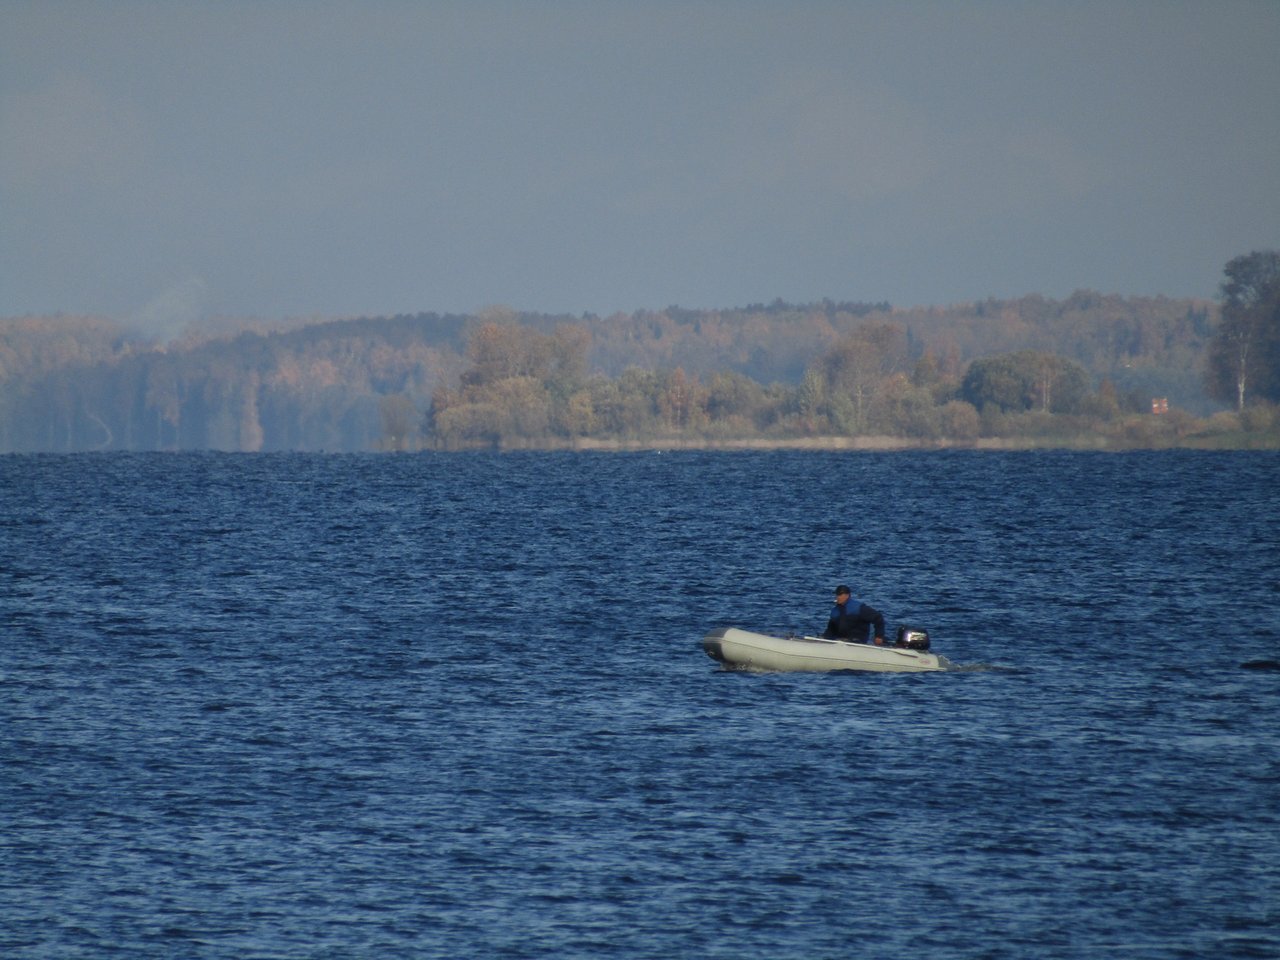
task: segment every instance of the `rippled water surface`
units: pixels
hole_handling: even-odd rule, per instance
[[[0,458],[0,956],[22,958],[607,957],[611,958],[1036,957],[1275,957],[1280,955],[1280,672],[1241,665],[1280,661],[1280,456],[1173,452],[1117,455],[704,453],[339,456],[133,455]],[[839,580],[898,622],[924,627],[961,672],[919,675],[751,675],[719,671],[698,642],[713,625],[778,632],[819,630]]]

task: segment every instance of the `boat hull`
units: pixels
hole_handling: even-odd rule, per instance
[[[702,639],[704,652],[727,668],[763,672],[825,672],[846,670],[880,672],[930,672],[946,670],[949,664],[944,657],[920,651],[810,637],[796,638],[781,638],[730,627],[712,630]]]

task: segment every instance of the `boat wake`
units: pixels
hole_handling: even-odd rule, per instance
[[[1020,668],[1005,665],[985,663],[957,664],[941,656],[939,661],[945,661],[944,669],[950,672],[1018,672]]]

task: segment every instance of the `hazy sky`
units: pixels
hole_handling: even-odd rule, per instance
[[[773,300],[886,300],[906,306],[1038,293],[1061,298],[1080,288],[1125,294],[1215,297],[1225,261],[1254,249],[1280,247],[1280,1],[1004,2],[601,2],[390,2],[0,1],[0,313],[91,312],[163,326],[211,315],[297,316],[469,311],[496,304],[547,312],[726,307]]]

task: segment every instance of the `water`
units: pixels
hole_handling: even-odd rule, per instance
[[[19,958],[421,958],[1280,957],[1280,672],[1240,668],[1247,661],[1280,659],[1280,501],[1275,453],[995,454],[682,453],[373,456],[217,455],[4,456],[0,465],[0,955]],[[899,622],[928,628],[936,651],[968,669],[931,675],[752,675],[719,671],[698,644],[709,627],[734,624],[773,633],[820,629],[837,581]]]

